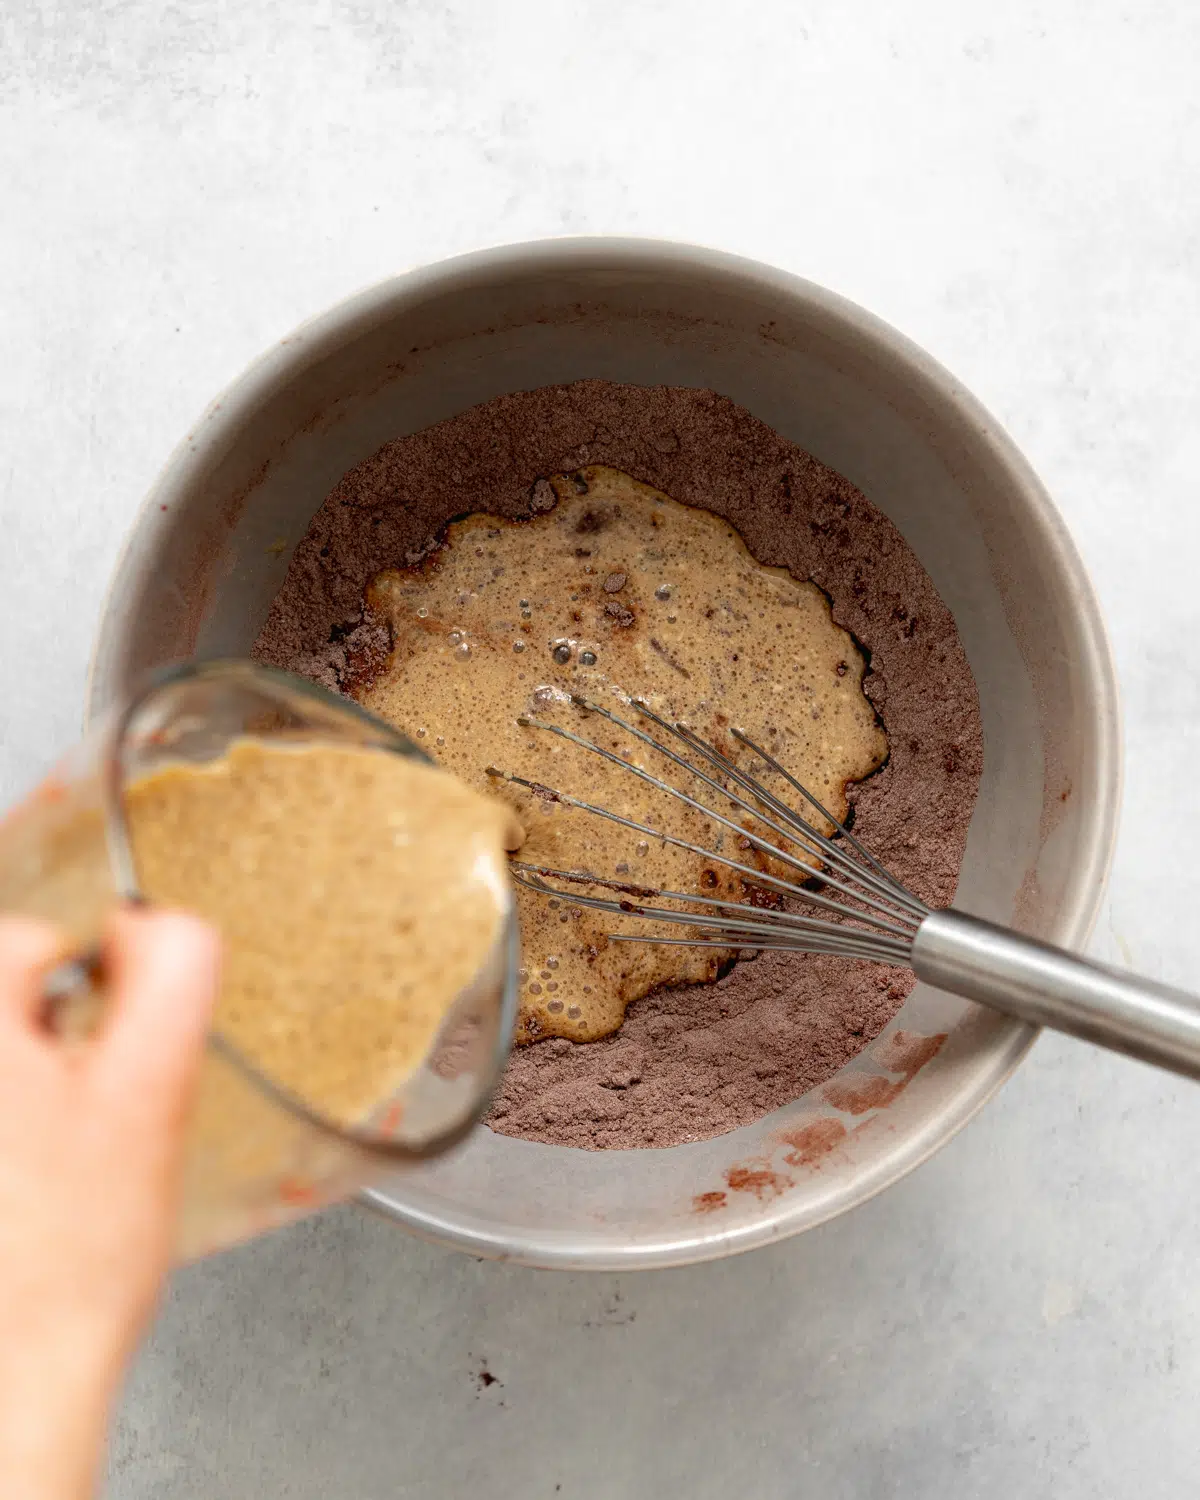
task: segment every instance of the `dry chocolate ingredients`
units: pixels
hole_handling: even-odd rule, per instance
[[[893,525],[849,482],[725,398],[710,391],[587,381],[500,397],[417,434],[389,443],[342,478],[300,540],[256,648],[256,656],[346,691],[380,665],[389,646],[386,629],[363,615],[363,589],[378,570],[415,561],[450,519],[469,510],[520,516],[544,506],[547,476],[589,464],[610,464],[688,504],[704,506],[731,521],[758,560],[817,583],[831,598],[833,618],[856,636],[871,660],[864,687],[887,729],[891,757],[883,770],[851,792],[857,832],[905,883],[936,905],[951,900],[983,761],[977,693],[952,619],[924,570]],[[737,966],[717,984],[660,991],[632,1005],[618,1035],[586,1045],[555,1039],[515,1051],[488,1120],[494,1130],[554,1143],[592,1148],[666,1146],[716,1135],[751,1121],[827,1078],[883,1028],[913,984],[908,972],[820,957],[769,954]]]

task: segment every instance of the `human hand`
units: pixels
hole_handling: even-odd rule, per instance
[[[24,918],[0,916],[0,1495],[6,1500],[82,1500],[93,1492],[111,1404],[128,1360],[151,1314],[171,1255],[183,1136],[217,981],[219,948],[215,933],[197,919],[172,913],[124,909],[113,917],[105,942],[109,1005],[98,1036],[69,1047],[46,1029],[41,1008],[41,976],[63,956],[63,935],[47,924]]]

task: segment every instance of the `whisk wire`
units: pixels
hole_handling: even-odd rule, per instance
[[[923,915],[925,906],[899,885],[886,869],[854,835],[846,825],[832,815],[803,784],[796,779],[781,763],[739,729],[734,728],[730,731],[738,741],[744,744],[790,784],[819,814],[827,819],[858,853],[877,873],[898,898],[902,897]],[[823,843],[831,843],[826,838]]]
[[[755,799],[771,806],[785,821],[791,836],[800,838],[843,874],[905,909],[919,920],[925,913],[925,908],[890,876],[886,870],[815,797],[791,777],[778,762],[735,727],[731,733],[799,789],[809,804],[854,846],[879,874],[879,880],[863,869],[848,854],[754,778],[685,725],[664,720],[640,700],[632,700],[634,707],[703,756],[713,765],[745,787]],[[680,760],[680,764],[705,780],[778,832],[787,836],[784,829],[762,815],[761,811],[723,788],[685,761]],[[632,730],[649,743],[678,759],[650,737]],[[606,714],[613,722],[625,725],[616,715]]]
[[[805,887],[732,859],[716,851],[680,838],[542,784],[489,766],[486,774],[527,788],[535,793],[600,817],[731,869],[754,883],[817,905],[840,915],[847,911],[844,905]],[[856,913],[863,921],[870,921],[895,933],[909,935],[908,929],[873,913]],[[578,900],[574,893],[560,892],[564,899]],[[813,874],[810,866],[802,865],[803,869]]]
[[[764,854],[804,873],[806,879],[818,878],[825,884],[895,920],[906,921],[915,927],[911,909],[905,910],[909,902],[898,902],[893,886],[884,893],[884,899],[873,893],[878,886],[873,876],[852,866],[845,872],[842,854],[834,847],[830,862],[867,889],[859,891],[832,874],[816,871],[811,864],[798,858],[671,784],[598,744],[555,724],[545,723],[523,716],[517,722],[523,726],[551,733],[582,748],[589,750],[692,808],[747,841]],[[643,732],[604,709],[595,709],[605,717],[658,750],[763,823],[784,839],[793,835],[753,805],[717,782]],[[559,792],[553,792],[557,798],[582,809],[621,823],[738,869],[756,879],[762,878],[762,872],[738,865],[713,851],[681,841],[658,830],[623,819],[609,810],[579,801]],[[787,892],[837,911],[845,910],[840,905],[787,882]],[[799,820],[815,841],[823,837]],[[579,699],[577,705],[588,710],[594,707]],[[524,784],[521,779],[510,775],[508,779]],[[764,798],[771,796],[762,788]],[[745,778],[754,786],[753,778]]]
[[[813,924],[814,929],[825,927],[826,931],[783,931],[774,918],[784,914],[771,912],[770,919],[757,921],[727,917],[712,923],[695,914],[629,902],[618,902],[571,893],[564,898],[583,908],[687,926],[699,933],[714,933],[722,935],[699,940],[649,937],[641,934],[609,934],[609,940],[674,943],[732,948],[746,948],[838,954],[874,958],[888,955],[897,963],[903,962],[907,944],[835,924]],[[545,895],[564,896],[561,891],[536,878],[517,877],[518,882]],[[682,900],[704,899],[679,893],[659,892],[661,896]],[[725,910],[745,910],[734,903],[725,905]]]
[[[793,809],[684,724],[666,721],[642,701],[634,699],[632,703],[636,709],[704,758],[717,769],[743,786],[758,803],[768,804],[784,821],[786,829],[764,816],[761,807],[747,802],[685,760],[679,757],[655,740],[604,709],[599,710],[616,723],[626,728],[703,780],[782,836],[799,839],[836,869],[894,905],[900,905],[915,914],[916,909],[882,868],[882,882],[865,871]],[[840,831],[843,826],[810,794],[806,794],[817,812]]]
[[[607,708],[573,694],[571,704],[587,713],[596,713],[673,764],[786,843],[793,842],[822,861],[817,867],[687,792],[593,740],[558,725],[522,716],[521,726],[545,731],[595,754],[696,811],[712,824],[735,833],[744,844],[804,876],[803,884],[720,853],[721,834],[711,848],[512,773],[488,766],[488,774],[715,863],[739,875],[746,885],[802,901],[832,914],[832,921],[722,897],[644,887],[583,870],[563,870],[521,861],[514,862],[515,878],[527,888],[583,908],[689,928],[687,937],[638,932],[609,933],[611,941],[732,949],[774,950],[838,955],[902,965],[910,961],[914,935],[928,911],[778,760],[736,727],[729,732],[769,769],[782,777],[841,838],[840,844],[814,827],[801,813],[685,724],[664,719],[640,699],[628,699],[635,710],[684,747],[686,755]],[[619,901],[551,885],[546,878],[620,892]],[[817,882],[850,899],[851,905],[814,887]],[[697,765],[688,756],[699,757],[717,776]],[[684,911],[660,902],[680,902]]]
[[[694,905],[701,905],[722,913],[751,912],[758,913],[745,924],[761,931],[776,932],[779,928],[794,929],[799,935],[844,938],[848,929],[844,924],[833,923],[782,910],[764,910],[727,899],[662,889],[652,890],[594,876],[588,872],[566,871],[515,861],[513,868],[530,873],[530,878],[515,876],[521,883],[545,893],[568,896],[575,903],[624,915],[636,915],[681,922],[697,927],[726,926],[726,922],[712,923],[693,913],[679,913],[667,908],[646,905],[636,898],[646,896],[653,900],[669,900]],[[627,900],[617,901],[560,892],[545,882],[545,876],[619,890],[626,893]],[[908,935],[895,928],[897,943]],[[885,938],[883,934],[871,933],[872,940]]]

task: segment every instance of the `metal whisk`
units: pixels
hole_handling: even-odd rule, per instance
[[[547,896],[624,919],[641,918],[689,929],[678,938],[618,930],[610,940],[722,948],[821,953],[908,967],[923,981],[1032,1023],[1044,1025],[1200,1080],[1200,1000],[1182,991],[1099,964],[951,908],[933,910],[900,883],[778,760],[736,727],[729,733],[836,832],[831,838],[820,832],[790,804],[681,722],[670,722],[636,699],[630,705],[662,738],[599,705],[577,697],[571,701],[587,714],[598,714],[684,772],[686,790],[561,725],[522,717],[521,725],[557,736],[604,758],[736,836],[788,874],[776,874],[512,773],[489,767],[488,774],[724,866],[743,878],[749,890],[779,902],[778,909],[703,894],[645,887],[581,870],[564,870],[515,861],[516,880]],[[803,915],[781,905],[794,900],[822,910],[826,916]],[[579,887],[609,890],[616,899],[583,893]],[[718,811],[712,802],[731,805],[734,817]]]

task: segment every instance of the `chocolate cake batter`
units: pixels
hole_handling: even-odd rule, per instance
[[[382,449],[343,478],[301,539],[257,647],[257,656],[350,692],[378,673],[391,647],[387,626],[364,611],[364,591],[375,573],[417,562],[450,518],[469,510],[515,517],[535,513],[549,476],[594,464],[611,465],[689,505],[704,507],[733,523],[757,560],[817,584],[831,599],[833,620],[853,633],[871,663],[862,685],[888,731],[891,758],[881,772],[849,793],[858,832],[902,880],[934,905],[951,900],[983,759],[977,697],[952,618],[896,529],[848,482],[726,399],[709,391],[590,382],[507,395]],[[540,1140],[586,1147],[664,1146],[720,1134],[783,1104],[833,1073],[888,1022],[912,985],[908,973],[816,956],[768,955],[736,967],[719,983],[659,991],[632,1005],[618,1034],[584,1046],[559,1038],[516,1050],[492,1111],[491,1128]]]

